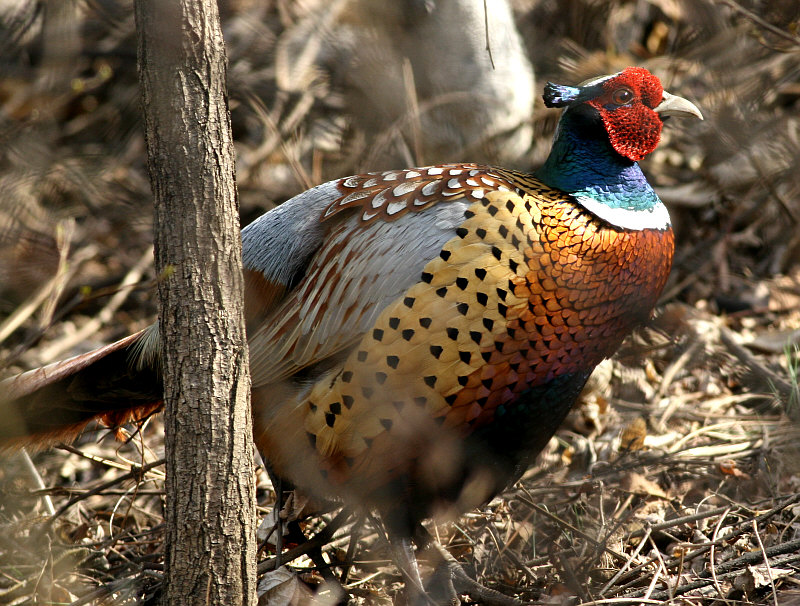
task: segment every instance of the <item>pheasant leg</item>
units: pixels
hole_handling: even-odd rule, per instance
[[[445,586],[445,590],[450,597],[446,603],[451,604],[459,604],[458,595],[467,595],[474,601],[487,606],[522,606],[523,602],[515,598],[506,595],[498,591],[484,586],[473,579],[466,573],[460,563],[442,546],[434,541],[430,546],[437,551],[441,559],[434,574],[434,579],[441,579]]]

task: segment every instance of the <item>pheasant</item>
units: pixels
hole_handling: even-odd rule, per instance
[[[703,116],[691,102],[665,92],[657,78],[643,68],[633,67],[574,86],[546,84],[545,105],[563,109],[549,157],[535,175],[477,164],[450,164],[357,175],[318,185],[261,216],[242,231],[255,438],[272,471],[310,495],[378,511],[413,579],[419,579],[412,541],[425,548],[427,540],[420,522],[437,514],[456,515],[483,503],[517,479],[550,439],[570,409],[595,365],[614,352],[626,335],[651,314],[670,272],[674,243],[668,212],[636,164],[657,147],[665,116]],[[72,438],[94,418],[114,425],[150,412],[161,405],[158,324],[108,346],[7,380],[0,418],[0,438],[7,444],[41,444]]]

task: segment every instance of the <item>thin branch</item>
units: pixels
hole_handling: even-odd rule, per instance
[[[152,264],[152,249],[148,248],[123,279],[117,291],[102,310],[81,328],[64,339],[60,340],[41,350],[40,355],[44,360],[55,359],[64,352],[70,349],[96,332],[104,325],[109,323],[112,319],[114,314],[125,301],[141,279],[143,273]]]
[[[728,6],[748,19],[760,27],[792,43],[797,46],[800,46],[800,38],[795,37],[776,26],[766,21],[751,11],[743,7],[734,0],[719,0],[717,1]]]
[[[485,49],[488,53],[488,54],[493,71],[495,69],[495,65],[492,52],[489,35],[488,11],[487,4],[487,0],[483,0],[484,12],[484,17],[485,35],[486,45]]]
[[[279,555],[259,563],[257,569],[257,574],[261,575],[276,568],[281,563],[289,562],[327,544],[332,540],[333,536],[347,521],[353,512],[347,508],[343,508],[323,529],[310,538],[305,542]]]
[[[19,456],[22,460],[25,468],[38,490],[42,491],[46,489],[44,482],[36,467],[33,463],[27,449],[23,448],[19,453]],[[42,494],[43,501],[48,514],[52,516],[55,514],[55,510],[51,496],[48,494]]]
[[[57,511],[48,521],[49,523],[53,522],[73,505],[90,497],[101,493],[105,490],[127,480],[136,478],[141,476],[148,471],[165,463],[163,458],[140,467],[132,468],[130,472],[117,477],[96,487],[93,489],[72,498]]]
[[[754,519],[753,524],[753,530],[763,557],[764,562],[769,580],[775,606],[779,605],[777,594],[775,586],[775,582],[769,560],[759,532],[757,523]]]

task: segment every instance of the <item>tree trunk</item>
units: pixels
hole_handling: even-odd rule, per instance
[[[234,178],[234,154],[226,89],[226,60],[216,0],[136,0],[136,14],[140,78],[150,176],[155,200],[155,258],[160,280],[160,329],[163,344],[166,453],[166,538],[164,603],[170,606],[188,604],[255,604],[255,495],[248,363],[242,301],[243,287],[237,195]]]

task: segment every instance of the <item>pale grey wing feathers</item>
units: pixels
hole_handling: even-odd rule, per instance
[[[288,285],[305,271],[311,257],[324,241],[327,227],[319,221],[326,206],[341,195],[335,187],[336,182],[332,181],[317,186],[300,194],[261,216],[242,230],[243,264],[245,268],[260,271],[266,279],[284,285]]]
[[[423,268],[455,234],[455,229],[464,221],[464,212],[471,203],[462,198],[435,205],[421,212],[410,212],[391,222],[377,221],[367,226],[360,224],[360,213],[354,213],[332,226],[324,239],[318,227],[307,225],[295,233],[316,238],[316,250],[304,269],[304,278],[266,318],[261,327],[249,336],[251,373],[254,387],[266,385],[290,376],[299,370],[335,354],[355,343],[370,328],[383,309],[419,280]],[[282,235],[250,234],[249,243],[268,242],[274,245],[290,246]],[[297,258],[281,261],[296,265],[288,272],[283,269],[267,268],[266,276],[298,273]],[[262,251],[257,255],[250,253],[250,257],[269,262],[283,257],[280,250],[271,254]],[[316,214],[325,205],[311,199],[309,213]],[[282,227],[280,220],[262,224],[274,230]],[[322,223],[323,228],[329,229],[327,221]],[[335,198],[329,193],[328,203]]]

